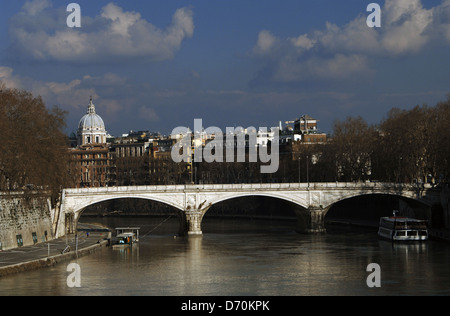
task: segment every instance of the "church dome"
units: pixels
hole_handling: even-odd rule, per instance
[[[91,97],[88,107],[87,113],[80,119],[77,132],[77,141],[78,145],[93,144],[101,144],[106,143],[106,132],[105,125],[102,118],[96,113],[94,104]]]
[[[105,125],[102,118],[95,112],[95,107],[91,98],[88,108],[87,114],[84,115],[79,122],[78,129],[82,131],[100,131],[105,130]]]

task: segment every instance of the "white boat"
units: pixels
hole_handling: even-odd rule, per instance
[[[127,247],[131,246],[139,241],[139,229],[141,228],[133,228],[127,227],[125,228],[116,228],[117,234],[115,243],[112,246],[113,249],[118,249]]]
[[[380,218],[379,228],[378,233],[379,236],[394,241],[423,241],[428,239],[428,231],[426,221],[412,218],[396,216],[394,210],[394,216],[388,217],[384,217]]]

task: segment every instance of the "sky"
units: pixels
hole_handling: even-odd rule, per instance
[[[205,128],[215,126],[225,131],[226,127],[272,127],[307,114],[319,120],[319,129],[326,133],[332,132],[333,122],[352,116],[361,116],[370,124],[378,124],[392,107],[406,109],[425,104],[432,106],[441,101],[445,101],[450,90],[450,1],[390,0],[376,2],[381,8],[380,27],[369,27],[367,23],[369,1],[353,0],[322,0],[312,1],[290,0],[129,0],[105,1],[79,0],[81,27],[69,27],[67,6],[73,1],[51,0],[3,0],[0,4],[0,80],[8,87],[27,90],[42,98],[49,108],[56,105],[67,112],[67,134],[76,131],[80,119],[86,112],[91,97],[110,134],[117,137],[132,130],[146,130],[168,134],[178,126],[193,127],[194,119],[201,118]]]

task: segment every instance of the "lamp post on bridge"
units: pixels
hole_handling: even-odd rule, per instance
[[[309,188],[309,156],[308,154],[306,158],[307,172],[307,185]]]

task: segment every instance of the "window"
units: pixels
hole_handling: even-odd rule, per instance
[[[32,232],[33,245],[34,243],[35,245],[38,241],[36,232]]]
[[[18,246],[19,247],[23,246],[23,242],[22,235],[20,234],[18,235],[16,235],[17,242]]]

